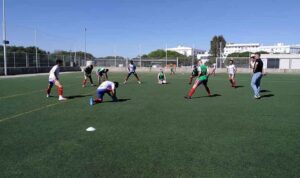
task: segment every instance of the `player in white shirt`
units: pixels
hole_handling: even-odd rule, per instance
[[[113,102],[117,102],[118,100],[116,94],[116,88],[118,88],[118,82],[105,81],[101,83],[101,84],[97,89],[97,97],[96,99],[90,98],[89,103],[91,106],[95,104],[96,103],[102,103],[103,101],[103,97],[105,93],[109,95],[112,98]]]
[[[129,66],[128,67],[128,74],[124,82],[124,84],[126,84],[128,80],[129,77],[133,74],[136,78],[139,84],[141,84],[140,80],[136,72],[136,66],[131,59]]]
[[[236,87],[236,82],[235,75],[237,71],[237,70],[234,64],[233,60],[229,60],[229,66],[227,66],[228,76],[229,74],[229,80],[231,84],[232,87]]]
[[[56,65],[52,67],[52,68],[49,73],[49,84],[47,90],[47,97],[50,97],[51,88],[52,88],[54,84],[56,85],[58,90],[59,98],[58,100],[63,101],[61,100],[65,100],[67,99],[63,97],[63,87],[60,82],[59,79],[60,66],[62,65],[62,60],[58,59],[57,61],[56,59]]]

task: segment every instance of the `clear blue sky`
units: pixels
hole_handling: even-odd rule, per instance
[[[13,45],[34,45],[34,29],[37,28],[37,43],[39,47],[51,51],[56,49],[73,50],[84,50],[84,28],[87,27],[87,51],[92,53],[96,56],[114,55],[114,50],[117,55],[133,57],[138,55],[140,45],[142,53],[147,53],[155,49],[164,48],[167,43],[169,48],[180,44],[192,46],[202,49],[209,49],[209,44],[213,35],[223,35],[228,42],[256,42],[266,44],[273,44],[279,42],[291,44],[300,44],[300,0],[184,0],[70,0],[6,0],[7,30],[7,37]],[[2,1],[1,3],[1,15],[2,13]]]

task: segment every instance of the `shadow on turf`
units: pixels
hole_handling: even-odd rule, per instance
[[[223,95],[217,94],[213,94],[210,96],[203,96],[197,97],[193,97],[194,99],[198,98],[211,97],[218,97]]]
[[[132,99],[118,99],[117,103],[118,102],[125,102],[130,100]],[[113,101],[105,101],[102,103],[109,102],[115,102]]]
[[[245,87],[241,85],[237,85],[237,86],[234,87],[236,88],[241,88]]]
[[[266,90],[262,90],[259,92],[264,93],[270,92],[272,91]]]
[[[66,97],[67,99],[71,99],[82,98],[90,96],[93,96],[91,95],[74,95]]]
[[[265,95],[262,95],[261,98],[267,98],[275,96],[274,94],[269,94]]]

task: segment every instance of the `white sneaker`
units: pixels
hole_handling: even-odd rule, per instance
[[[255,100],[256,99],[260,99],[262,97],[259,95],[254,95]]]
[[[82,85],[83,89],[85,86],[86,85]]]
[[[138,80],[138,84],[141,84],[140,80],[139,82]]]
[[[122,83],[126,84],[128,82],[125,81]]]
[[[61,101],[67,100],[68,99],[61,96],[60,95],[58,100]]]
[[[49,98],[50,96],[50,94],[47,94],[46,97]]]
[[[96,85],[92,84],[91,83],[91,87],[94,87]]]

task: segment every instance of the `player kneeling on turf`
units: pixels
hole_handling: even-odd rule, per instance
[[[60,66],[62,65],[62,60],[58,59],[57,61],[56,59],[56,65],[52,67],[52,68],[49,73],[49,84],[47,90],[47,97],[50,97],[50,93],[52,88],[54,84],[56,85],[58,90],[59,98],[58,100],[63,101],[61,100],[65,100],[67,99],[63,97],[63,87],[60,82],[59,79]]]
[[[91,64],[92,65],[88,65],[84,70],[84,78],[82,87],[85,87],[86,86],[87,78],[89,78],[91,85],[92,86],[94,86],[91,74],[93,69],[93,65]]]
[[[95,104],[95,103],[99,103],[103,102],[103,97],[105,93],[109,95],[115,103],[116,102],[118,101],[116,94],[116,88],[118,88],[118,82],[104,81],[97,89],[97,97],[96,99],[90,98],[89,103],[91,106]]]
[[[160,69],[160,73],[159,71],[157,78],[158,80],[158,84],[167,84],[166,77],[162,69]]]

